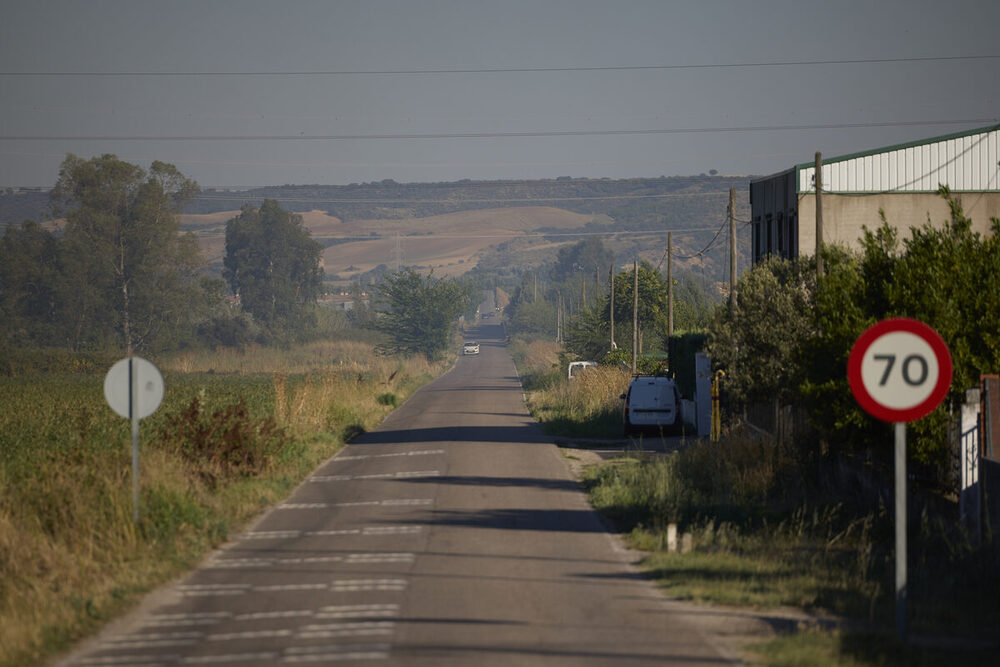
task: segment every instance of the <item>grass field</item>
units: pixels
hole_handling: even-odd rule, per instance
[[[134,603],[144,593],[184,571],[202,555],[266,507],[286,496],[310,471],[340,448],[347,437],[375,426],[397,404],[445,367],[375,356],[370,346],[358,343],[314,344],[286,351],[191,353],[154,360],[164,373],[166,396],[158,411],[141,423],[140,470],[140,522],[132,522],[130,430],[127,421],[112,413],[103,399],[103,373],[44,374],[0,378],[0,597],[0,665],[32,665],[64,649]]]

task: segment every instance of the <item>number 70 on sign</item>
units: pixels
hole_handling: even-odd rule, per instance
[[[952,362],[946,344],[932,328],[920,321],[907,318],[893,318],[878,323],[864,332],[855,343],[848,361],[848,379],[852,390],[859,403],[867,412],[882,420],[896,423],[912,421],[921,418],[936,408],[949,390],[952,377]]]

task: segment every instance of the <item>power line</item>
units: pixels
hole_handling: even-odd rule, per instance
[[[512,198],[452,199],[408,199],[404,198],[358,199],[343,198],[337,199],[292,198],[259,194],[251,196],[247,193],[234,193],[234,196],[196,196],[191,200],[228,202],[249,199],[275,199],[281,202],[290,203],[334,204],[448,204],[461,205],[473,203],[529,203],[559,201],[590,201],[685,198],[694,197],[714,197],[727,196],[727,192],[700,192],[687,194],[679,193],[672,193],[641,195],[627,195],[547,197]]]
[[[660,135],[700,133],[728,133],[866,128],[942,125],[996,123],[998,118],[973,118],[969,119],[949,119],[848,123],[820,123],[816,124],[675,128],[655,128],[628,130],[523,131],[501,132],[367,134],[297,135],[20,135],[0,135],[0,140],[11,141],[330,141],[355,140],[447,139],[506,138],[521,138],[599,136]]]
[[[703,232],[712,231],[715,227],[696,227],[679,229],[642,231],[622,230],[612,230],[597,232],[529,232],[511,231],[507,233],[483,234],[440,234],[436,233],[408,235],[399,237],[403,240],[411,241],[425,239],[484,239],[517,237],[522,238],[539,237],[543,238],[556,237],[578,237],[601,236],[605,237],[626,236],[653,236],[664,235],[670,232]],[[346,237],[325,237],[339,240],[364,241],[392,239],[396,238],[396,233],[372,236]]]
[[[728,222],[728,220],[724,220],[722,224],[721,224],[712,240],[700,251],[691,255],[673,255],[676,259],[687,260],[696,258],[705,254],[715,245]]]
[[[88,71],[2,71],[0,76],[15,77],[221,77],[268,76],[356,76],[379,75],[440,75],[463,74],[536,73],[601,72],[628,71],[653,71],[810,66],[939,62],[1000,59],[1000,55],[973,55],[817,60],[674,64],[669,65],[607,66],[494,68],[416,69],[381,70],[273,70],[243,71]]]

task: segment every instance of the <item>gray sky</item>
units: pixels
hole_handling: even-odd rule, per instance
[[[152,160],[168,161],[204,186],[353,183],[389,179],[405,182],[559,177],[649,177],[704,173],[767,174],[810,160],[817,149],[831,156],[993,124],[1000,118],[1000,1],[863,0],[546,1],[542,0],[266,0],[4,0],[0,6],[0,186],[52,186],[66,152],[87,158],[107,152],[147,167]],[[759,66],[753,64],[845,60],[869,62]],[[807,125],[826,128],[717,131],[721,128],[785,128]]]

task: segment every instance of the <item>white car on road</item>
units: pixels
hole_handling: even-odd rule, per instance
[[[463,346],[463,355],[478,355],[480,351],[479,347],[479,343],[475,341],[466,341]]]

